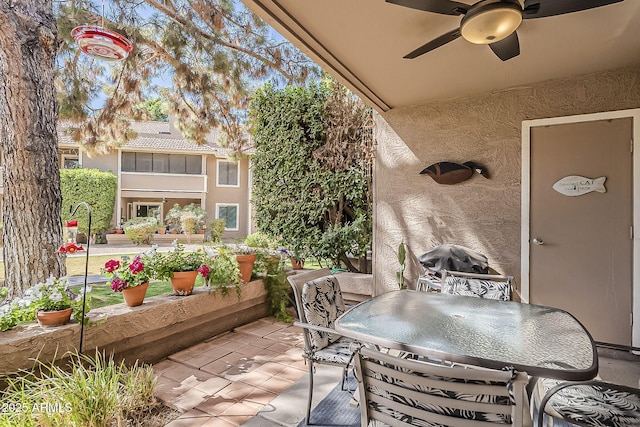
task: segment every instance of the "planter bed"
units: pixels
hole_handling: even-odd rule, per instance
[[[210,294],[206,288],[196,288],[191,296],[164,295],[147,298],[142,306],[128,307],[122,304],[99,308],[90,312],[91,321],[98,323],[84,327],[84,353],[92,355],[96,348],[113,354],[119,359],[125,359],[132,363],[137,359],[147,363],[154,363],[177,351],[194,345],[214,336],[267,316],[266,291],[261,280],[256,280],[242,286],[242,293],[239,299],[233,289],[228,296],[222,296],[219,291]],[[41,361],[49,361],[79,347],[80,324],[71,324],[49,328],[43,328],[33,323],[0,333],[0,373],[8,373],[33,367],[33,358],[39,357]]]

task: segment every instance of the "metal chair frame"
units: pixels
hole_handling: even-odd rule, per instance
[[[346,369],[350,363],[344,365],[335,361],[323,360],[317,358],[313,347],[310,331],[313,330],[328,333],[335,335],[340,335],[333,329],[327,328],[310,324],[305,315],[302,305],[302,293],[305,283],[331,275],[331,271],[327,268],[293,275],[286,277],[293,290],[297,314],[299,321],[293,323],[294,325],[303,328],[304,348],[303,356],[308,363],[309,379],[308,398],[306,414],[306,420],[307,424],[311,424],[310,418],[313,393],[313,389],[314,364],[322,364],[338,366],[345,368],[345,375],[343,375],[342,382],[343,388],[345,383]]]

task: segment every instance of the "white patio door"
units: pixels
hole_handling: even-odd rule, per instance
[[[529,129],[530,175],[528,253],[528,302],[556,307],[569,311],[584,324],[596,341],[622,345],[632,345],[633,279],[633,159],[632,150],[633,120],[628,117],[614,119],[585,121],[561,124],[533,126]],[[557,181],[570,176],[578,176],[590,179],[605,177],[606,192],[593,191],[580,195],[565,195],[552,188]]]

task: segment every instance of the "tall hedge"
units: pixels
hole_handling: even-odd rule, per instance
[[[69,214],[70,206],[76,207],[80,202],[87,202],[91,208],[92,225],[91,234],[100,234],[111,227],[114,209],[117,187],[117,178],[115,174],[94,169],[74,168],[76,169],[60,169],[62,200],[62,207],[61,216],[63,223],[71,218]],[[87,234],[88,222],[87,210],[81,206],[73,218],[78,220],[78,231]]]
[[[363,155],[350,155],[357,152],[361,141],[363,120],[369,117],[365,106],[331,82],[322,82],[303,87],[287,87],[279,90],[268,84],[256,92],[252,100],[250,110],[256,153],[252,159],[253,188],[252,197],[256,222],[259,230],[282,241],[298,257],[312,256],[333,261],[333,265],[346,264],[351,270],[356,268],[348,262],[347,254],[362,255],[371,247],[371,231],[370,162],[362,161]],[[331,123],[339,110],[348,104],[345,110],[355,110],[357,120],[349,120],[348,138],[344,132],[337,132]]]

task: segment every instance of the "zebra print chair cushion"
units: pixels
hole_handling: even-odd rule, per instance
[[[599,381],[594,381],[582,383],[572,383],[549,379],[541,379],[540,383],[549,401],[540,403],[546,414],[563,421],[569,422],[573,425],[588,427],[598,427],[602,426],[621,427],[640,426],[640,390]],[[539,416],[543,413],[541,409]]]
[[[334,276],[327,276],[305,283],[302,292],[302,299],[303,311],[308,323],[317,326],[333,329],[336,319],[346,311],[345,305],[342,296],[338,282]],[[340,335],[310,330],[310,334],[313,350],[316,351],[323,349],[341,338]]]
[[[446,276],[442,288],[441,292],[446,294],[468,296],[506,301],[509,301],[511,297],[510,290],[510,283],[504,282],[471,278],[466,278],[451,276]]]
[[[517,423],[512,415],[519,411],[523,414],[527,413],[524,399],[525,394],[524,387],[528,381],[526,374],[513,371],[496,371],[464,368],[459,366],[449,367],[443,365],[400,359],[363,348],[356,355],[356,377],[359,382],[361,403],[362,425],[367,421],[374,419],[397,424],[396,419],[411,425],[427,427],[440,427],[450,425],[481,425],[462,421],[471,420],[488,424],[509,425],[522,425],[522,418]]]
[[[315,361],[336,363],[337,364],[348,365],[352,359],[354,345],[354,341],[346,337],[340,337],[338,340],[324,348],[316,351],[310,356]]]

